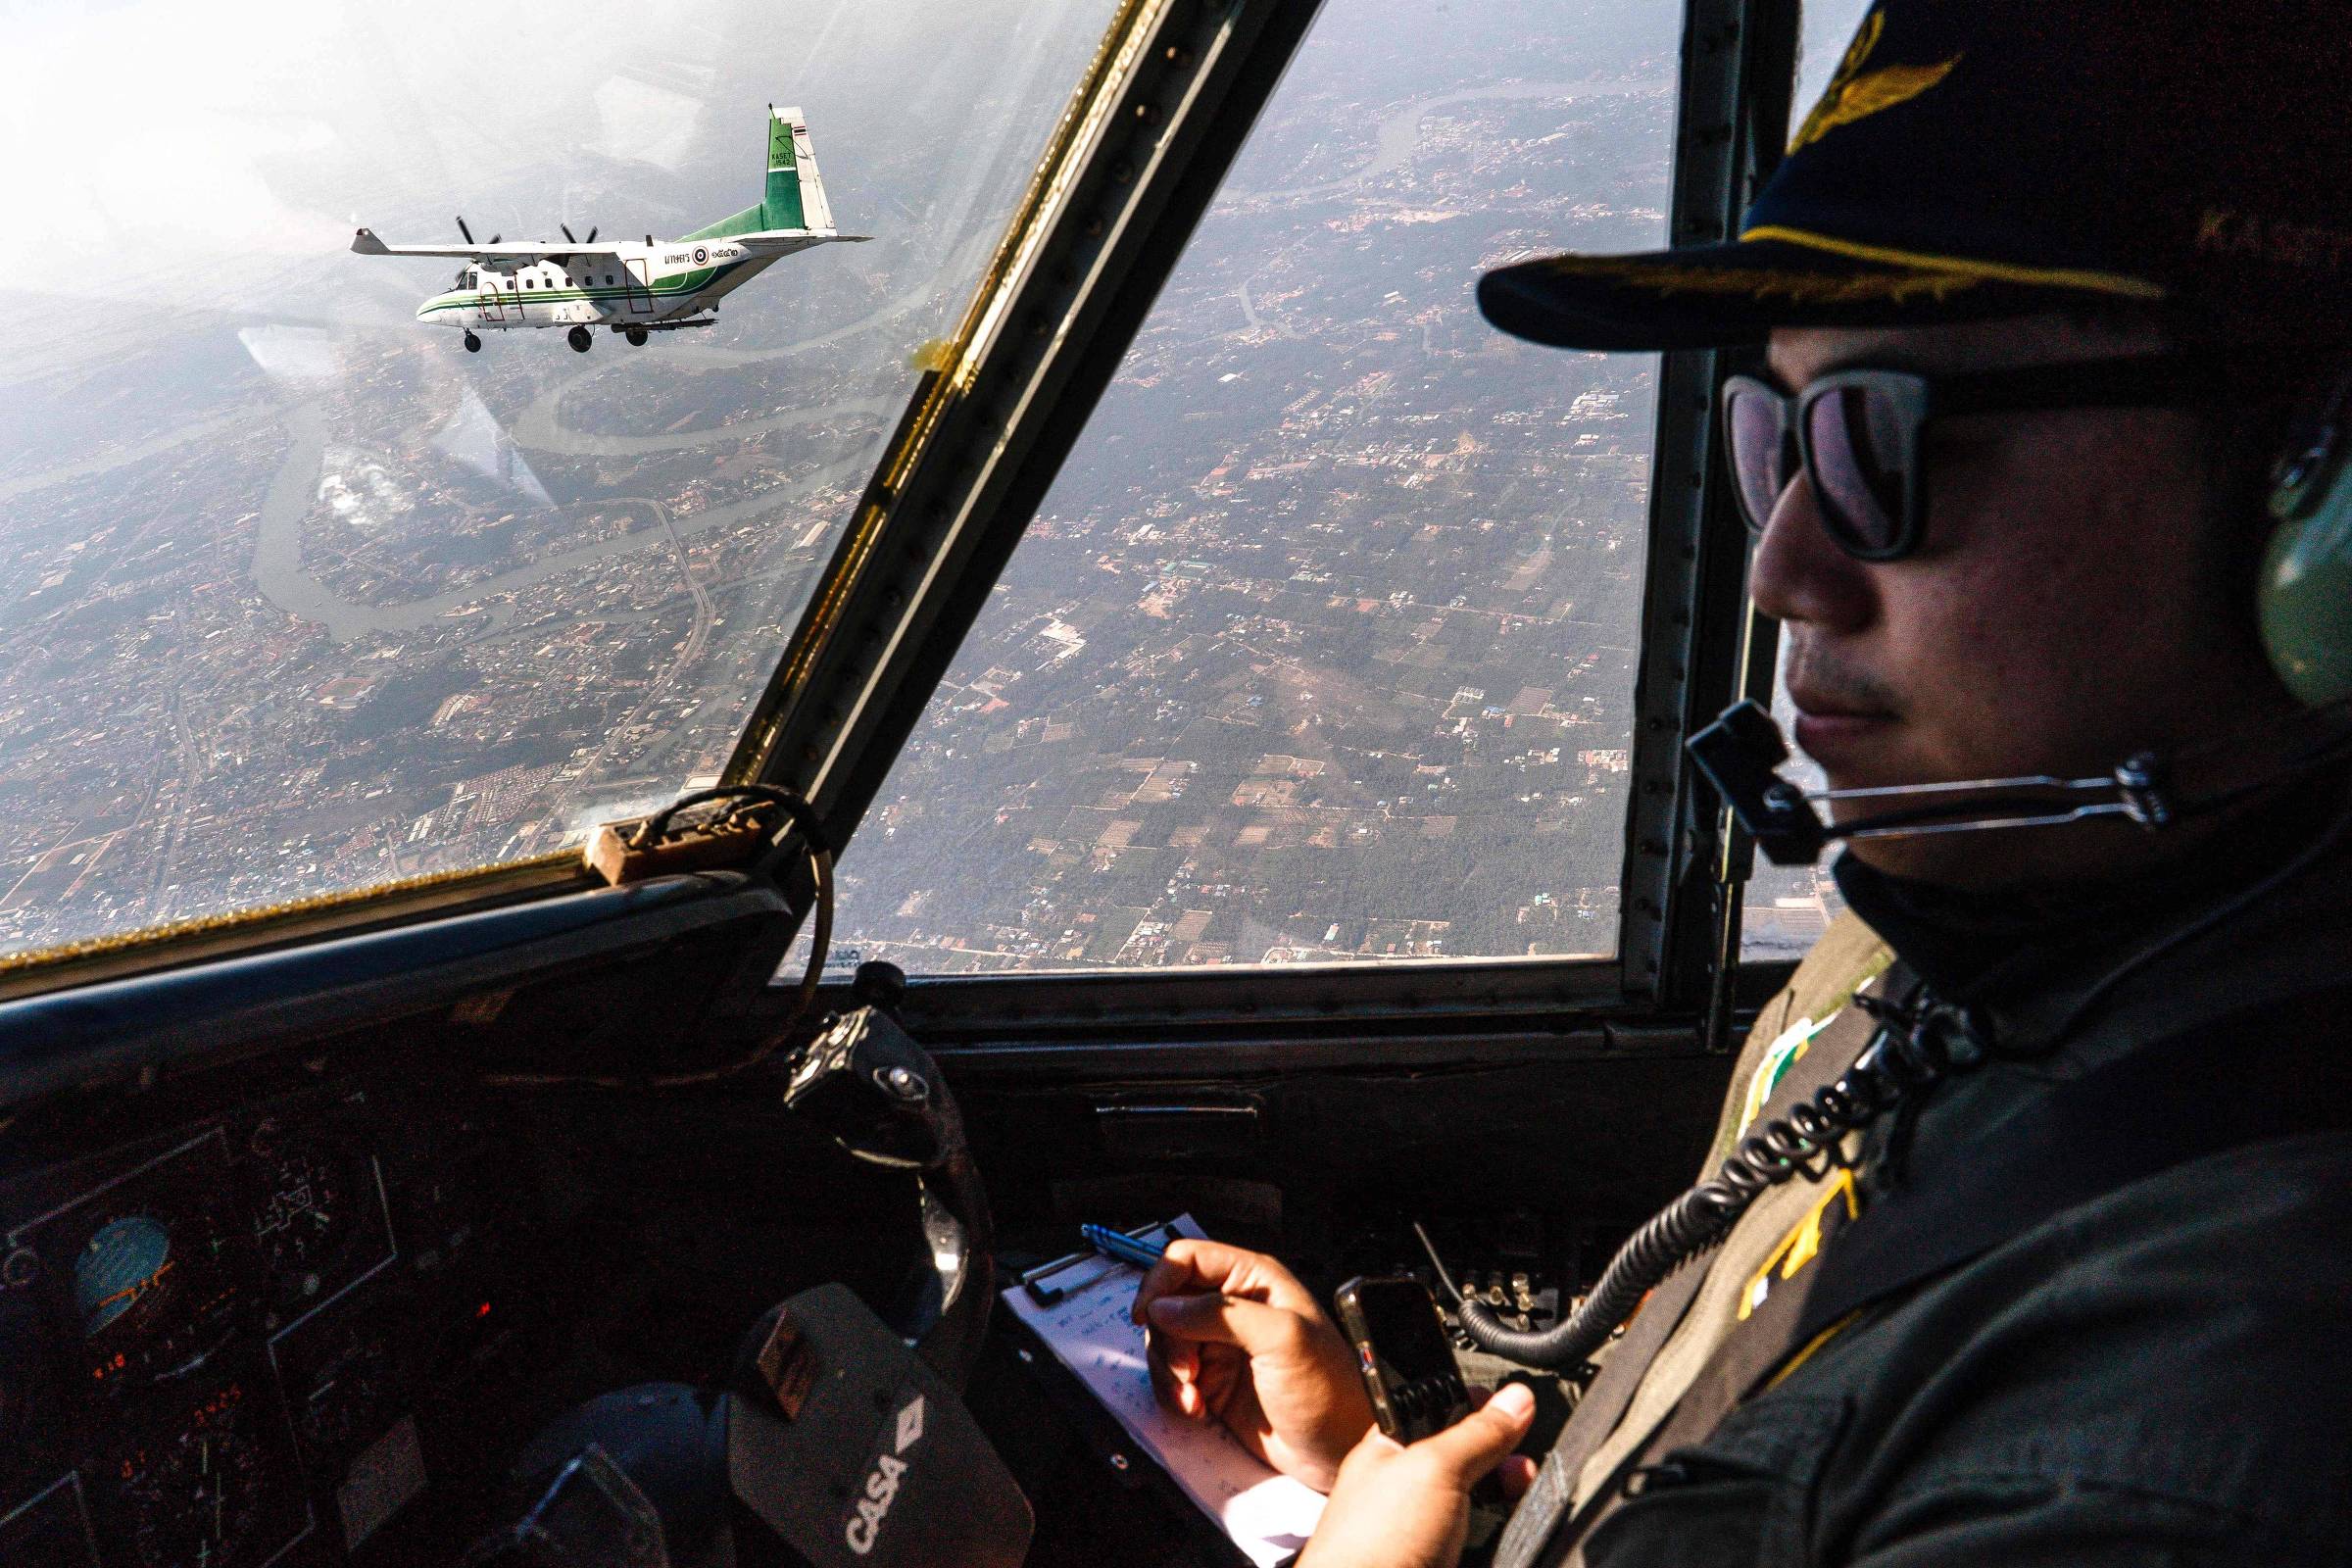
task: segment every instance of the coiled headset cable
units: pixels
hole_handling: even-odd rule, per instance
[[[1545,1331],[1508,1329],[1490,1306],[1458,1290],[1422,1227],[1413,1227],[1465,1334],[1483,1350],[1537,1368],[1569,1371],[1589,1359],[1630,1316],[1650,1290],[1687,1263],[1717,1246],[1761,1194],[1801,1174],[1817,1180],[1841,1159],[1841,1140],[1955,1073],[1975,1067],[1989,1054],[1985,1025],[1975,1010],[1935,1000],[1920,988],[1901,1005],[1858,994],[1853,1001],[1880,1019],[1878,1031],[1865,1051],[1836,1081],[1741,1141],[1711,1179],[1692,1188],[1639,1229],[1615,1253],[1595,1286],[1563,1322]]]
[[[1901,1104],[1915,1105],[1937,1082],[1981,1064],[1991,1053],[1992,1031],[1977,1009],[1936,1001],[1920,986],[1900,1004],[1857,993],[1853,1001],[1880,1020],[1872,1043],[1838,1079],[1740,1142],[1712,1179],[1693,1187],[1642,1227],[1613,1256],[1593,1289],[1565,1320],[1547,1331],[1518,1331],[1506,1327],[1489,1305],[1458,1291],[1422,1227],[1413,1226],[1464,1333],[1481,1348],[1532,1367],[1569,1371],[1584,1362],[1630,1317],[1647,1293],[1681,1267],[1716,1247],[1762,1193],[1800,1174],[1817,1181],[1838,1159],[1841,1141]],[[2125,958],[2088,990],[2047,1038],[2047,1047],[2071,1035],[2123,981],[2304,875],[2352,836],[2352,794],[2315,842],[2240,893]]]

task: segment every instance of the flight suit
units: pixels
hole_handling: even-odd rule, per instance
[[[2000,1055],[1846,1140],[1846,1159],[1764,1193],[1720,1249],[1657,1288],[1584,1397],[1608,1424],[1601,1442],[1572,1424],[1537,1484],[1565,1490],[1559,1525],[1535,1548],[1506,1535],[1496,1562],[1582,1563],[1591,1568],[1710,1568],[1731,1564],[2343,1563],[2352,1557],[2352,1344],[2343,1333],[2352,1280],[2352,1076],[2259,1076],[2263,1063],[2352,1060],[2352,857],[2338,850],[2255,907],[2227,907],[2249,878],[2227,842],[2182,874],[2177,896],[2122,895],[2103,921],[2077,909],[2051,939],[2005,943],[1945,910],[1915,911],[1865,873],[1839,879],[1892,943],[1851,913],[1834,924],[1749,1035],[1706,1172],[1750,1125],[1831,1079],[1872,1033],[1848,997],[1924,983],[1905,966],[1916,952],[1930,978],[1984,998],[2004,1039],[2054,1038],[2049,1050]],[[2012,1165],[2057,1194],[2011,1193],[2032,1220],[1795,1339],[1767,1346],[1741,1332],[1864,1250],[1842,1227],[1877,1202],[1944,1214],[1946,1231],[1992,1211]],[[2095,1145],[2100,1086],[2110,1081],[2138,1088],[2117,1099],[2130,1180],[2070,1192],[2064,1125]],[[2116,957],[2202,924],[2113,985]],[[2253,1105],[2237,1130],[2204,1108]],[[2176,1126],[2186,1157],[2165,1165],[2163,1148]],[[2072,1102],[2074,1121],[2052,1123],[2046,1106]],[[1914,1237],[1931,1263],[1941,1237]]]

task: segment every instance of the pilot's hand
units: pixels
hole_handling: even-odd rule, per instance
[[[1318,1491],[1331,1490],[1343,1459],[1372,1425],[1373,1414],[1350,1348],[1310,1293],[1283,1265],[1266,1255],[1206,1241],[1178,1239],[1139,1287],[1132,1316],[1148,1328],[1149,1363],[1155,1392],[1163,1405],[1192,1420],[1222,1422],[1253,1456]]]
[[[1509,1383],[1457,1424],[1406,1447],[1374,1429],[1347,1455],[1320,1521],[1297,1568],[1451,1568],[1458,1561],[1467,1534],[1470,1490],[1502,1463],[1532,1425],[1535,1401],[1529,1388]],[[1526,1490],[1525,1461],[1516,1461],[1505,1483],[1506,1493]]]

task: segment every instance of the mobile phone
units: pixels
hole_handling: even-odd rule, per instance
[[[1341,1327],[1355,1349],[1358,1366],[1382,1432],[1399,1444],[1409,1444],[1449,1427],[1469,1413],[1471,1403],[1437,1306],[1427,1288],[1411,1277],[1358,1277],[1341,1286],[1334,1299]]]

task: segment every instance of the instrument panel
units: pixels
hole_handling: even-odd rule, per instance
[[[492,1227],[466,1172],[486,1169],[494,1142],[487,1124],[440,1109],[427,1132],[410,1106],[383,1106],[363,1090],[300,1097],[138,1147],[28,1176],[0,1192],[0,1562],[15,1568],[248,1568],[338,1562],[354,1557],[427,1488],[428,1466],[417,1411],[433,1400],[433,1380],[464,1380],[484,1339],[492,1303],[469,1261]]]

